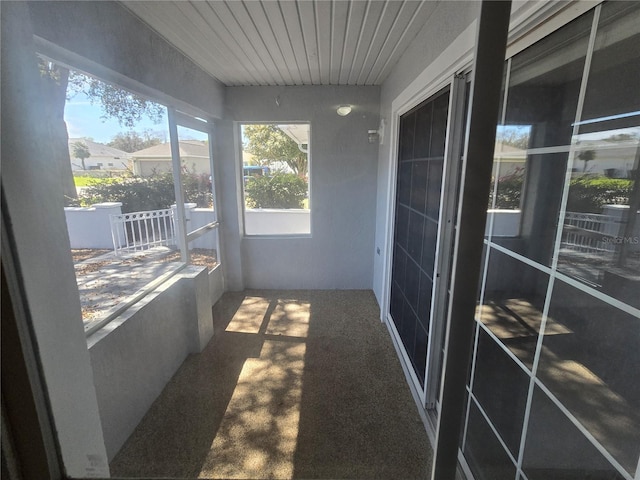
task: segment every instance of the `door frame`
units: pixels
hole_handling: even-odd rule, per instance
[[[452,261],[458,209],[458,196],[461,177],[466,129],[466,86],[470,80],[468,69],[463,73],[456,74],[451,81],[449,110],[445,150],[445,158],[441,191],[439,219],[436,246],[434,286],[432,290],[432,303],[427,354],[426,375],[424,392],[425,398],[425,408],[439,410],[439,396],[436,388],[440,377],[439,373],[442,367],[442,360],[439,354],[440,348],[443,344],[446,326],[449,297],[452,273]]]
[[[471,68],[477,23],[475,19],[441,55],[392,101],[391,109],[387,196],[385,218],[385,237],[383,267],[383,279],[382,318],[390,332],[415,401],[419,406],[431,441],[435,438],[435,422],[424,414],[427,408],[435,407],[435,377],[427,372],[440,362],[434,357],[432,344],[437,345],[435,335],[444,335],[445,321],[437,326],[430,322],[429,341],[424,389],[420,384],[400,339],[398,332],[390,316],[390,299],[396,195],[400,117],[449,85],[450,91],[442,185],[440,204],[438,236],[436,242],[436,264],[438,274],[449,263],[440,260],[440,244],[447,238],[451,239],[449,230],[442,227],[443,213],[451,220],[450,214],[455,204],[455,189],[449,188],[451,177],[457,181],[457,169],[451,173],[451,165],[460,163],[452,161],[451,154],[460,158],[459,152],[451,146],[456,138],[461,145],[461,131],[453,132],[452,127],[464,107],[464,89],[461,96],[457,90],[466,83],[458,78]],[[434,308],[438,313],[447,307],[440,304],[447,295],[437,294],[440,284],[447,284],[440,279],[435,278],[432,293],[431,317],[434,318]],[[461,97],[463,106],[459,107]]]
[[[457,213],[457,195],[462,157],[464,132],[466,74],[455,74],[425,91],[426,98],[417,100],[417,105],[405,105],[394,118],[398,126],[398,137],[401,116],[424,101],[430,99],[448,87],[449,97],[445,143],[444,161],[439,206],[434,269],[429,327],[425,379],[423,388],[417,375],[411,366],[411,362],[390,314],[390,304],[385,310],[385,320],[392,333],[398,350],[406,366],[405,371],[409,376],[419,398],[421,406],[428,409],[436,408],[437,402],[437,394],[438,368],[441,362],[439,353],[446,326],[447,297],[450,275],[450,258],[453,253],[452,242],[455,231],[455,217]],[[396,153],[392,174],[393,180],[391,217],[390,221],[391,239],[388,259],[389,265],[385,293],[390,296],[393,256],[392,240],[395,229],[394,213],[396,208],[397,168],[398,162],[396,145]]]

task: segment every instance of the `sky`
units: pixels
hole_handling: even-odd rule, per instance
[[[117,133],[131,130],[127,127],[120,125],[116,119],[101,119],[102,113],[100,103],[95,101],[93,105],[83,93],[78,93],[71,99],[66,101],[64,117],[70,138],[90,138],[99,143],[108,143]],[[131,129],[139,133],[149,130],[164,139],[169,140],[167,117],[165,113],[161,122],[156,124],[146,116]],[[206,135],[191,129],[187,130],[180,128],[180,139],[187,139],[206,140]]]

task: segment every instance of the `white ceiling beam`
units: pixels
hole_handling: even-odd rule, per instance
[[[414,16],[418,7],[418,2],[410,1],[401,3],[401,7],[393,23],[388,31],[387,36],[377,54],[376,58],[364,83],[370,84],[374,84],[377,78],[390,54],[394,51],[396,46],[406,30],[406,26],[411,23],[411,20]]]
[[[343,55],[342,61],[340,67],[340,71],[339,84],[347,84],[349,79],[349,75],[360,39],[362,27],[364,23],[364,17],[367,6],[367,1],[357,0],[349,3],[350,7],[345,35]]]
[[[331,50],[332,26],[332,2],[319,0],[314,0],[315,19],[316,23],[315,27],[318,40],[318,56],[320,68],[320,78],[322,85],[330,85]]]
[[[246,39],[259,60],[258,69],[261,64],[264,68],[264,74],[272,79],[274,84],[278,84],[287,83],[286,76],[286,69],[281,61],[279,64],[276,60],[278,52],[277,45],[271,44],[268,47],[259,31],[256,23],[245,7],[244,2],[238,1],[226,1],[225,4]]]
[[[383,11],[385,2],[380,0],[374,0],[369,2],[365,11],[362,29],[360,33],[360,37],[354,58],[350,68],[348,84],[353,85],[357,85],[358,79],[375,33],[378,24]]]
[[[414,38],[427,22],[437,7],[437,2],[429,2],[417,1],[419,5],[414,15],[404,30],[401,37],[392,51],[388,54],[380,71],[372,82],[378,86],[386,79],[402,54]]]
[[[388,37],[390,30],[395,23],[401,7],[404,3],[397,2],[386,2],[382,13],[379,18],[372,41],[370,42],[366,57],[357,80],[357,84],[362,85],[367,85],[369,74],[379,56],[380,51]]]
[[[122,4],[208,73],[228,86],[257,85],[378,85],[382,83],[406,48],[437,7],[438,2],[415,0],[194,0],[153,1],[122,0]]]
[[[347,23],[350,17],[351,3],[343,0],[333,1],[331,37],[331,42],[330,73],[329,78],[330,84],[337,85],[339,83],[344,54],[346,45],[345,41],[347,28]]]
[[[263,7],[264,3],[252,1],[243,1],[243,4],[251,18],[264,46],[268,49],[273,62],[283,82],[289,85],[294,84],[294,78],[291,72],[290,67],[284,55],[274,31],[273,27],[270,22]]]
[[[247,31],[234,15],[230,2],[224,1],[210,1],[207,4],[217,17],[225,30],[229,32],[235,41],[235,44],[239,47],[237,51],[242,52],[249,62],[248,66],[254,73],[261,85],[273,85],[277,84],[276,80],[267,66],[268,59],[262,57],[256,49],[256,45],[253,45],[248,35],[249,26],[247,24]]]
[[[312,78],[301,24],[301,19],[299,14],[297,2],[287,1],[280,1],[279,3],[293,50],[295,55],[297,64],[300,70],[303,85],[304,84],[312,84]]]

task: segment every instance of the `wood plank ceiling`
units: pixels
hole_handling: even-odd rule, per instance
[[[122,4],[207,72],[228,86],[267,85],[378,85],[382,83],[403,52],[436,7],[437,2],[413,0],[259,0],[159,1],[125,0]]]

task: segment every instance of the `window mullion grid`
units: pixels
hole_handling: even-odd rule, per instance
[[[492,236],[494,219],[495,215],[491,214],[487,219],[489,226],[487,240],[485,240],[486,250],[483,265],[479,303],[480,308],[484,303],[484,297],[486,286],[489,261],[491,240]],[[471,371],[469,383],[469,391],[473,392],[473,384],[475,376],[475,372],[479,332],[479,325],[480,319],[476,317],[476,331],[474,335],[474,342],[471,365]],[[500,124],[504,126],[506,119],[506,112],[508,88],[510,78],[511,64],[511,57],[507,61],[507,65],[502,108],[500,115]],[[494,209],[497,201],[497,181],[499,169],[499,156],[498,161],[494,160],[494,181],[493,190],[492,209]],[[463,453],[466,444],[466,440],[470,410],[470,401],[468,401],[465,415],[465,419],[461,444],[461,450]]]
[[[464,456],[464,451],[466,444],[471,403],[471,398],[473,385],[475,374],[479,335],[479,323],[476,319],[473,349],[472,355],[471,370],[469,385],[467,386],[468,396],[465,415],[465,419],[460,449]]]
[[[469,394],[469,404],[473,402],[480,413],[498,441],[515,467],[516,463],[516,459],[511,452],[500,434],[497,429],[493,424],[490,418],[484,409],[479,401],[472,392],[468,390]],[[516,470],[515,480],[519,479],[518,478],[518,471]]]
[[[538,336],[527,397],[524,416],[515,476],[516,480],[522,471],[527,434],[536,382],[537,371],[541,355],[545,331],[556,275],[560,247],[562,236],[572,170],[575,153],[575,147],[572,141],[569,152],[561,201],[560,210],[550,273]],[[581,119],[588,79],[595,42],[597,27],[602,5],[598,5],[594,10],[590,35],[585,60],[573,128],[572,138],[578,133],[579,123]]]
[[[534,380],[539,388],[547,397],[565,416],[575,427],[618,472],[621,477],[626,480],[632,480],[632,477],[607,449],[604,444],[594,437],[594,436],[580,421],[554,394],[540,379],[534,378]]]

